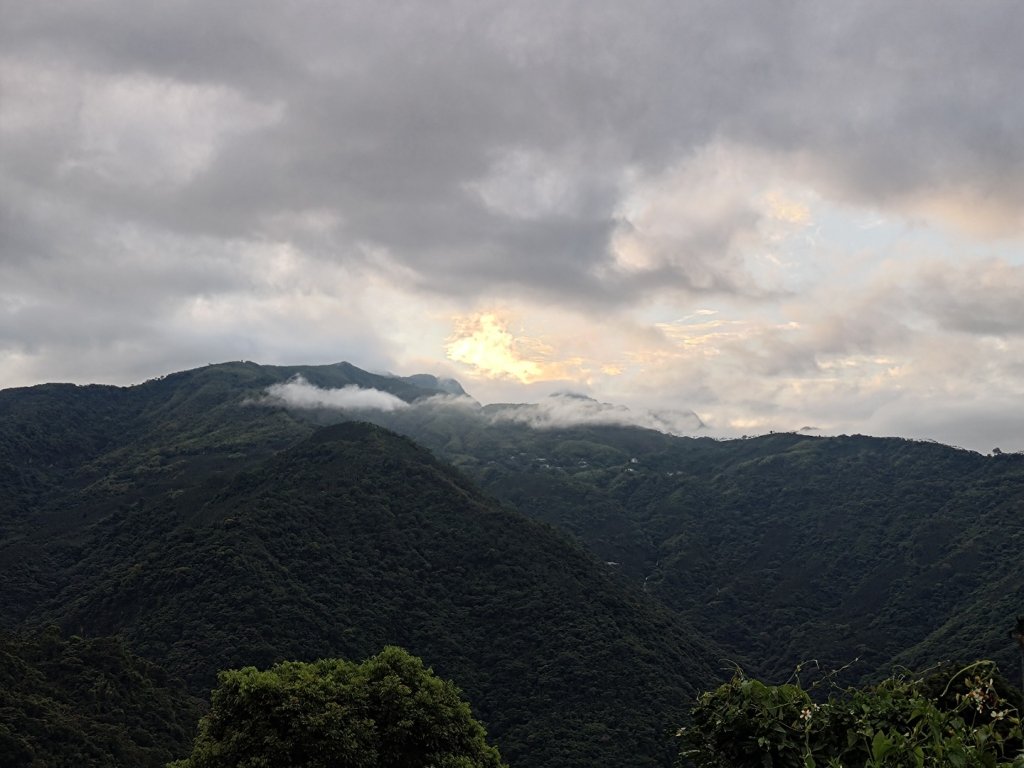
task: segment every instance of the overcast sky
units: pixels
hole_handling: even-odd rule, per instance
[[[348,361],[373,371],[453,375],[480,401],[534,401],[549,392],[571,390],[635,408],[694,410],[712,434],[731,435],[803,428],[932,439],[981,450],[1024,450],[1024,4],[1013,0],[864,2],[516,1],[343,2],[8,0],[0,10],[0,388],[61,380],[126,384],[176,370],[238,358],[278,364]]]

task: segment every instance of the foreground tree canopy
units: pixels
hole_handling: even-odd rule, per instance
[[[212,695],[210,712],[201,721],[191,757],[171,764],[169,768],[264,768],[284,766],[296,768],[504,768],[497,750],[486,743],[484,728],[475,720],[455,684],[437,678],[419,659],[398,648],[389,647],[361,664],[335,659],[311,663],[285,662],[263,672],[251,667],[221,673]]]
[[[772,686],[737,673],[731,681],[701,696],[692,713],[692,722],[678,733],[682,741],[680,766],[702,768],[837,768],[856,766],[875,768],[1024,768],[1024,746],[1018,709],[1019,695],[1001,678],[991,662],[977,662],[950,672],[938,672],[917,680],[894,676],[870,688],[833,689],[826,698],[796,683]],[[828,677],[818,683],[832,684]]]

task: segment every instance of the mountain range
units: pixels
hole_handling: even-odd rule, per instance
[[[987,456],[931,443],[893,439],[778,434],[728,441],[674,434],[696,416],[638,414],[567,394],[536,405],[479,406],[454,380],[372,374],[349,364],[278,367],[236,362],[176,373],[132,387],[47,385],[0,391],[0,623],[20,663],[51,682],[48,699],[82,765],[118,764],[82,751],[106,726],[98,717],[73,719],[89,697],[25,649],[96,643],[110,669],[148,669],[124,680],[157,679],[167,695],[132,698],[140,724],[104,744],[134,745],[136,764],[159,765],[188,751],[180,719],[192,717],[222,668],[328,657],[366,658],[388,644],[399,644],[460,685],[511,766],[671,765],[674,734],[698,691],[729,675],[730,664],[779,680],[810,659],[867,680],[901,664],[919,669],[947,658],[994,658],[1007,668],[1016,660],[1005,634],[1024,604],[1024,456]],[[35,731],[9,754],[56,754]],[[5,707],[32,712],[32,693],[12,691]]]

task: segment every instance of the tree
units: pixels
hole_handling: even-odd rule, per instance
[[[1022,704],[1024,704],[1024,616],[1018,616],[1015,628],[1009,631],[1009,637],[1014,640],[1018,645],[1020,651],[1021,663],[1020,669],[1021,677],[1021,686]]]
[[[419,659],[396,647],[389,647],[361,664],[338,659],[322,660],[314,663],[284,662],[262,672],[252,667],[221,672],[212,695],[210,712],[202,718],[190,758],[170,764],[168,768],[268,768],[279,766],[306,768],[504,768],[496,748],[487,744],[483,727],[475,720],[455,684],[438,678]]]

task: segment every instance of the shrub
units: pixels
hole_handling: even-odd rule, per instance
[[[692,722],[679,732],[682,743],[679,765],[700,768],[929,768],[1024,768],[1019,712],[996,690],[997,672],[991,662],[978,662],[954,674],[938,697],[934,693],[934,675],[928,680],[895,676],[868,688],[833,688],[820,704],[799,683],[771,686],[737,673],[729,682],[700,696],[692,714]],[[966,692],[954,695],[952,706],[939,706],[955,680]]]

